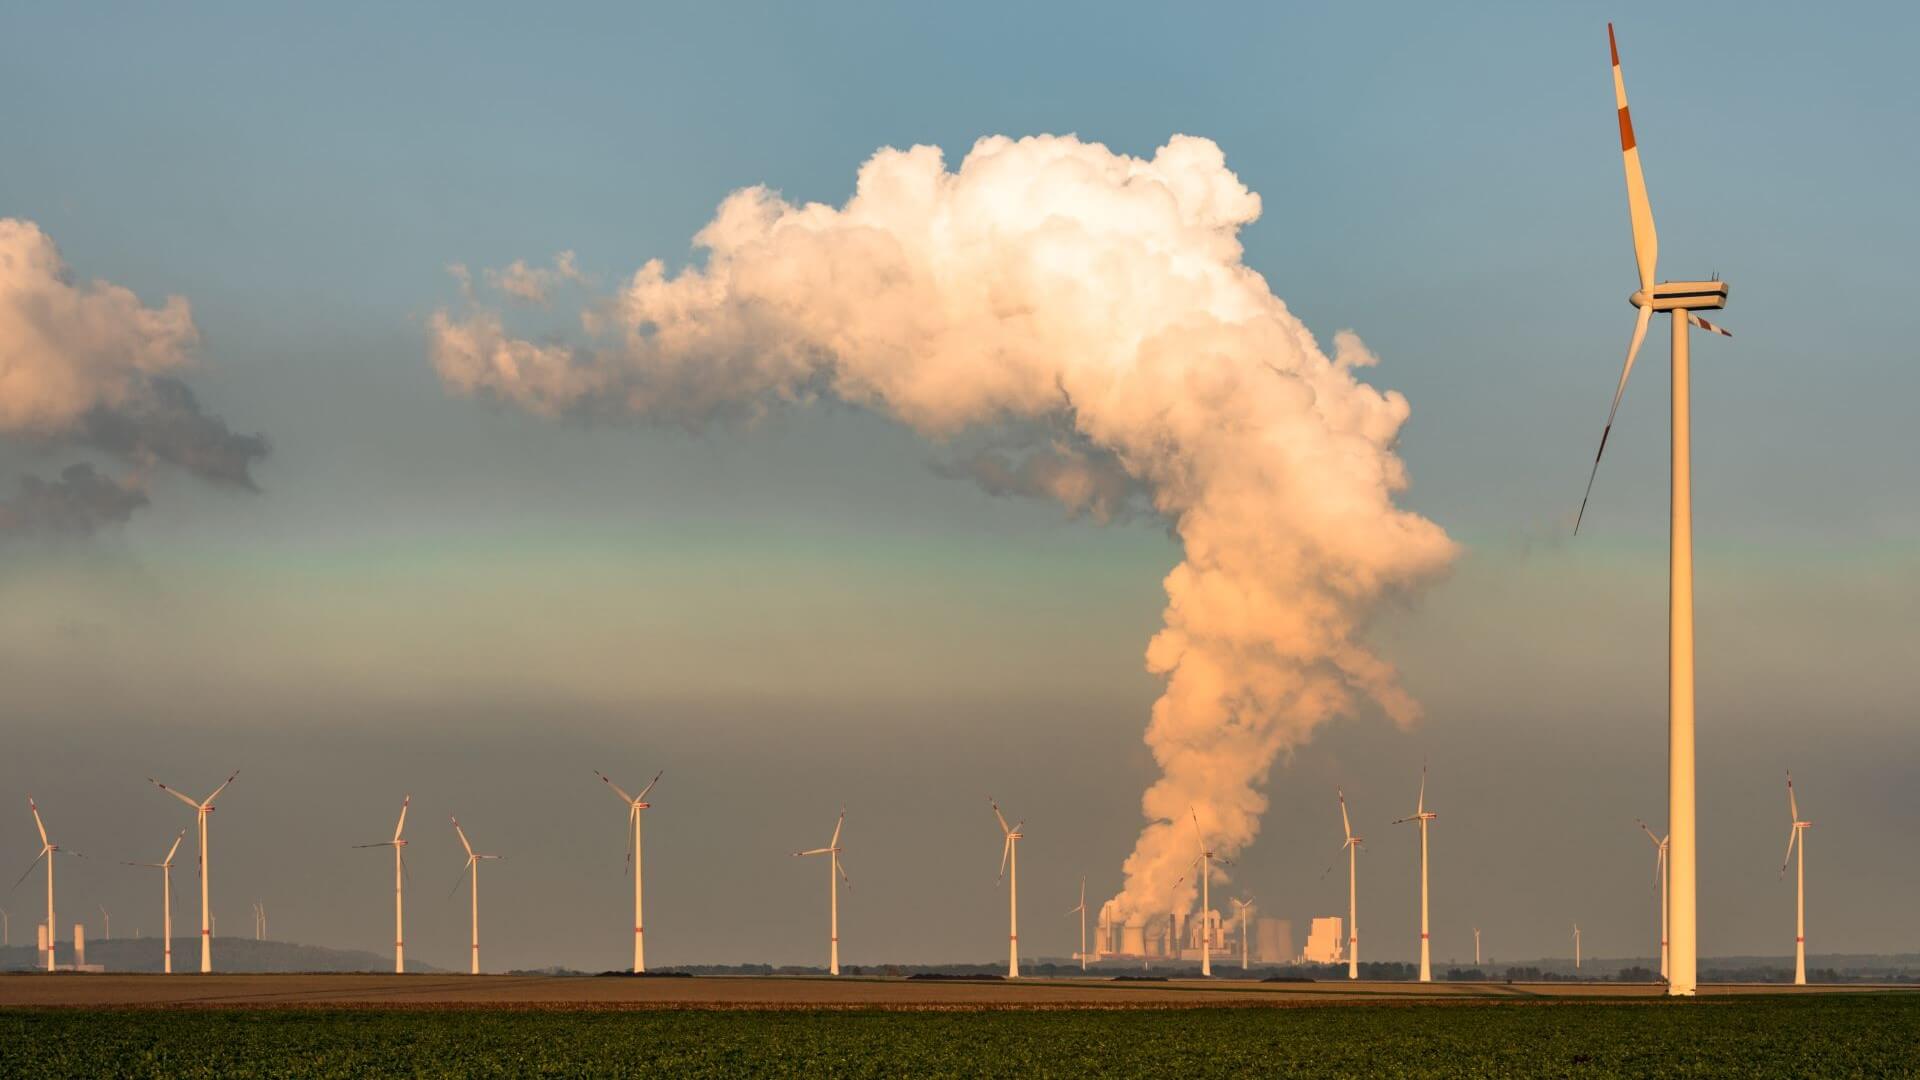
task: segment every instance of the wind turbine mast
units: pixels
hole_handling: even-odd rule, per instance
[[[1008,979],[1020,978],[1017,923],[1017,844],[1023,835],[1024,820],[1009,828],[996,802],[989,796],[990,805],[1004,834],[1003,854],[1001,873],[1007,878],[1009,885],[1010,925]],[[1083,914],[1083,948],[1084,952],[1084,918]]]
[[[628,805],[627,856],[631,863],[634,879],[633,955],[632,970],[636,973],[645,972],[644,945],[643,888],[642,827],[642,812],[650,807],[647,796],[663,774],[663,769],[641,790],[638,796],[630,796],[607,776],[595,770],[595,775],[600,777],[614,794]]]
[[[1805,985],[1804,864],[1804,833],[1813,823],[1799,819],[1790,770],[1787,775],[1787,788],[1789,799],[1791,823],[1787,857],[1790,861],[1798,853],[1796,895],[1795,985]],[[1787,863],[1783,860],[1781,875],[1785,872]]]
[[[1697,990],[1697,921],[1695,753],[1695,697],[1691,483],[1690,378],[1687,329],[1692,325],[1729,338],[1731,334],[1694,313],[1724,307],[1730,291],[1723,280],[1656,282],[1658,241],[1624,85],[1612,24],[1608,28],[1617,113],[1639,286],[1628,299],[1639,313],[1589,482],[1588,495],[1636,356],[1655,311],[1668,313],[1671,325],[1671,491],[1669,645],[1669,922],[1671,931],[1668,994],[1692,996]],[[1584,497],[1575,528],[1577,534],[1587,501]]]
[[[1423,763],[1419,796],[1415,815],[1397,820],[1393,823],[1417,823],[1420,834],[1420,959],[1419,982],[1431,982],[1428,888],[1428,823],[1437,818],[1437,814],[1424,809],[1424,791],[1427,769]]]

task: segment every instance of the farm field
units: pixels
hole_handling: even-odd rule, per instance
[[[0,1008],[0,1076],[74,1076],[658,1075],[663,1076],[1249,1076],[1920,1076],[1920,994],[1880,993],[1717,996],[1682,1004],[1631,998],[1440,999],[1374,998],[1372,1004],[1327,1005],[1296,998],[1292,1007],[1013,1008],[988,1006],[784,1009],[530,1006],[71,1008]]]

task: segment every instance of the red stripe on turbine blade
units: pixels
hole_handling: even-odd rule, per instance
[[[1609,22],[1608,27],[1609,45],[1612,63],[1614,67],[1619,67],[1619,60],[1613,25]]]
[[[1623,152],[1634,150],[1636,143],[1632,123],[1630,117],[1630,108],[1623,107],[1618,110],[1621,142]]]

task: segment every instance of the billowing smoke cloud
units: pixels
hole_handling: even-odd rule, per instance
[[[1437,525],[1393,505],[1407,478],[1393,448],[1409,406],[1356,378],[1374,358],[1352,333],[1335,334],[1331,358],[1243,259],[1238,233],[1262,208],[1209,140],[1178,136],[1145,160],[1069,137],[985,138],[950,172],[938,148],[882,149],[860,169],[856,193],[843,207],[790,204],[763,187],[734,192],[696,238],[707,264],[670,275],[658,260],[646,262],[617,295],[582,312],[579,343],[533,342],[511,334],[498,312],[476,305],[432,318],[431,361],[451,392],[492,397],[544,415],[617,414],[689,425],[827,396],[877,411],[943,442],[971,429],[1065,431],[961,465],[993,491],[1042,493],[1095,518],[1112,517],[1136,490],[1182,541],[1185,556],[1166,578],[1165,624],[1146,648],[1147,667],[1167,680],[1145,737],[1164,774],[1142,797],[1148,823],[1124,866],[1125,886],[1104,913],[1118,919],[1190,907],[1197,885],[1184,875],[1196,855],[1189,806],[1217,849],[1231,855],[1255,837],[1267,802],[1261,790],[1277,757],[1331,718],[1372,702],[1404,725],[1420,714],[1389,665],[1364,644],[1365,625],[1382,600],[1442,571],[1454,547]]]
[[[0,508],[0,534],[34,532],[84,534],[103,524],[126,522],[132,511],[146,504],[145,477],[157,466],[175,467],[218,485],[254,491],[251,466],[269,452],[263,436],[234,434],[222,420],[205,412],[190,388],[175,375],[193,366],[200,339],[187,301],[174,296],[158,307],[147,307],[129,290],[103,281],[76,285],[51,238],[31,222],[0,217],[0,438],[37,447],[64,446],[94,451],[134,467],[130,476],[112,480],[85,464],[69,466],[56,481],[24,477],[18,494]]]

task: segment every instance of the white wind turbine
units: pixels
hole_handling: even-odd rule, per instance
[[[410,803],[410,794],[403,797],[403,803],[392,839],[388,841],[353,846],[357,849],[362,849],[388,846],[393,848],[395,861],[395,973],[401,974],[405,973],[404,946],[404,884],[405,872],[403,853],[407,843],[402,836],[404,824]]]
[[[1017,844],[1023,835],[1024,820],[1009,828],[996,802],[989,796],[990,805],[1004,834],[1003,857],[1000,869],[1000,876],[1006,877],[1009,883],[1010,923],[1010,944],[1008,978],[1019,978],[1017,903]]]
[[[260,941],[266,937],[266,917],[263,902],[256,901],[253,905],[255,940]]]
[[[1481,933],[1478,927],[1473,927],[1474,945],[1474,962],[1477,967],[1481,962]]]
[[[54,971],[57,934],[55,916],[54,860],[57,855],[63,854],[78,857],[80,853],[64,849],[51,842],[34,800],[29,795],[29,803],[42,843],[41,851],[13,885],[17,887],[31,872],[34,866],[42,859],[46,859],[47,903],[47,947],[45,957],[46,971]]]
[[[1581,932],[1577,922],[1572,924],[1576,972],[1581,968]]]
[[[10,947],[10,914],[4,909],[0,909],[0,947]]]
[[[1201,884],[1200,921],[1200,946],[1203,977],[1211,977],[1210,902],[1210,880],[1212,864],[1217,861],[1230,866],[1232,861],[1216,854],[1214,850],[1207,847],[1197,819],[1197,811],[1190,805],[1190,809],[1200,854],[1188,872],[1198,869]]]
[[[1348,963],[1350,980],[1358,980],[1357,888],[1357,854],[1364,840],[1352,833],[1343,790],[1337,788],[1345,836],[1342,847],[1348,855],[1349,865]]]
[[[164,859],[157,863],[144,863],[130,862],[125,865],[157,869],[163,873],[163,973],[172,973],[172,954],[171,891],[170,876],[174,857],[186,833],[184,827],[179,832]]]
[[[1242,933],[1242,972],[1249,971],[1249,946],[1248,939],[1251,926],[1250,913],[1254,905],[1254,898],[1250,896],[1245,899],[1233,899],[1232,901],[1239,910],[1239,916]]]
[[[1076,955],[1080,962],[1081,971],[1086,972],[1088,965],[1088,960],[1086,944],[1086,918],[1085,889],[1085,878],[1083,875],[1080,886],[1079,902],[1075,907],[1068,910],[1066,914],[1070,915],[1079,914],[1080,948]]]
[[[201,891],[200,957],[200,971],[205,974],[212,971],[211,955],[212,923],[211,919],[208,868],[208,816],[214,809],[214,799],[237,777],[239,769],[235,771],[203,801],[198,801],[150,777],[148,779],[163,791],[177,798],[195,810],[198,835],[198,862]]]
[[[103,917],[103,940],[107,941],[111,941],[111,932],[110,913],[104,904],[96,904]]]
[[[452,819],[453,825],[467,855],[465,870],[470,873],[471,883],[471,947],[470,974],[476,975],[480,974],[480,963],[478,923],[477,878],[478,866],[481,861],[503,859],[503,856],[475,853],[456,817]]]
[[[1798,852],[1797,883],[1795,971],[1795,985],[1805,985],[1804,866],[1804,833],[1813,823],[1799,819],[1790,770],[1787,774],[1787,788],[1790,812],[1790,836],[1785,859],[1780,870],[1783,877],[1788,863]]]
[[[1415,815],[1397,820],[1393,824],[1417,822],[1420,833],[1420,961],[1419,982],[1431,982],[1430,947],[1428,908],[1428,840],[1427,831],[1429,822],[1437,818],[1437,814],[1424,810],[1424,792],[1427,770],[1423,764],[1419,796]]]
[[[794,852],[795,856],[829,855],[830,877],[830,974],[837,976],[839,972],[837,886],[843,878],[851,889],[850,881],[840,863],[840,856],[843,850],[838,843],[844,822],[845,812],[843,806],[828,846],[820,848]]]
[[[1691,495],[1690,386],[1688,343],[1689,324],[1730,338],[1729,332],[1699,317],[1694,311],[1724,308],[1729,289],[1723,281],[1655,282],[1658,241],[1631,119],[1612,24],[1608,26],[1613,78],[1639,287],[1628,299],[1639,312],[1589,482],[1588,495],[1631,369],[1654,312],[1668,312],[1671,324],[1671,491],[1669,641],[1670,952],[1668,994],[1693,996],[1697,987],[1697,934],[1693,574]],[[1576,535],[1587,504],[1583,497]]]
[[[1661,922],[1660,945],[1660,974],[1663,981],[1669,977],[1668,906],[1668,885],[1667,870],[1668,838],[1654,835],[1644,821],[1638,821],[1639,826],[1656,847],[1656,871],[1659,887]]]
[[[595,774],[628,806],[627,859],[631,864],[634,880],[633,955],[632,970],[636,973],[645,972],[644,949],[642,830],[642,812],[650,807],[647,796],[663,774],[663,769],[643,788],[638,796],[630,796],[607,776],[595,770]]]

